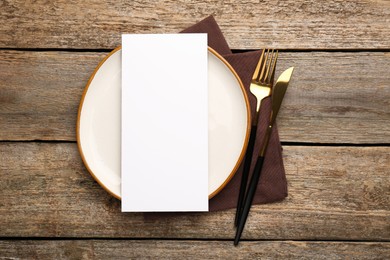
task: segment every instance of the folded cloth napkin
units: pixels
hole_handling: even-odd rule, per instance
[[[253,73],[260,57],[262,51],[253,51],[242,53],[232,53],[220,29],[213,16],[210,16],[194,25],[182,31],[182,33],[208,33],[208,45],[215,50],[227,60],[235,70],[239,76],[246,90],[250,103],[252,118],[255,114],[256,100],[254,96],[250,93],[249,88]],[[282,157],[282,150],[276,125],[274,125],[269,144],[266,153],[262,171],[256,194],[252,204],[262,204],[283,200],[287,195],[287,184]],[[214,197],[209,202],[209,211],[218,211],[237,207],[238,197],[244,161],[228,184]],[[260,110],[256,140],[250,172],[252,172],[256,163],[256,160],[260,151],[261,143],[268,125],[271,108],[271,99],[268,97],[263,100]],[[163,217],[192,214],[193,213],[185,213],[159,212],[157,213],[144,213],[144,219],[150,221],[157,220]]]
[[[235,70],[241,79],[247,93],[250,103],[252,118],[255,116],[256,98],[250,93],[249,88],[251,79],[261,54],[261,51],[253,51],[241,53],[232,53],[220,29],[212,15],[181,32],[186,33],[208,33],[208,45],[219,53],[228,61]],[[265,159],[256,194],[252,204],[260,204],[273,202],[283,200],[287,195],[287,184],[282,157],[282,150],[276,125],[275,125],[272,132],[270,142],[266,152]],[[236,207],[238,198],[243,167],[243,162],[234,176],[224,189],[209,201],[209,211],[215,211],[222,210]],[[253,171],[260,149],[265,132],[268,125],[271,108],[271,99],[269,97],[263,100],[260,110],[256,140],[251,166],[250,172]]]

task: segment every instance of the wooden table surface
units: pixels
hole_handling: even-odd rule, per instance
[[[224,1],[210,0],[202,2],[183,0],[153,1],[95,0],[73,1],[64,0],[50,1],[0,0],[0,258],[73,259],[108,259],[150,257],[207,259],[212,258],[279,258],[336,259],[340,258],[373,259],[390,259],[390,0],[345,1],[341,0],[312,1],[308,0],[266,1]],[[214,15],[231,47],[237,51],[273,47],[280,49],[277,74],[291,65],[296,68],[278,120],[289,191],[289,196],[283,202],[253,207],[239,247],[233,247],[234,230],[232,224],[234,210],[150,220],[144,219],[143,214],[125,214],[120,212],[120,202],[112,197],[95,182],[84,166],[77,148],[75,131],[78,106],[84,88],[90,75],[99,62],[110,50],[119,45],[122,33],[175,33],[210,15]]]

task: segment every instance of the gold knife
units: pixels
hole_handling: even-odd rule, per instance
[[[245,225],[252,203],[256,191],[262,168],[264,160],[264,158],[268,145],[273,126],[276,120],[277,115],[279,111],[285,94],[290,80],[294,69],[293,66],[282,73],[278,79],[272,91],[272,108],[270,117],[270,121],[265,134],[259,156],[257,160],[253,174],[250,181],[248,191],[245,198],[244,203],[242,214],[240,220],[238,224],[237,230],[234,242],[234,245],[238,245],[239,241]]]

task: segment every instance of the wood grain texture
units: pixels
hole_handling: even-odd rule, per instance
[[[390,243],[338,242],[275,241],[241,242],[239,247],[234,247],[230,241],[163,241],[149,240],[145,241],[97,240],[51,241],[40,241],[22,240],[20,241],[0,241],[0,252],[2,256],[7,259],[87,259],[156,259],[271,259],[387,259],[390,255]]]
[[[329,52],[281,52],[278,64],[277,75],[290,66],[295,66],[295,71],[278,119],[281,140],[287,142],[344,143],[390,143],[390,78],[388,72],[390,65],[390,53],[374,52],[349,53]],[[0,128],[0,140],[76,140],[75,133],[77,112],[81,96],[89,77],[99,62],[108,53],[74,52],[48,52],[4,51],[0,52],[0,125],[5,126]]]
[[[233,221],[234,209],[211,213],[194,213],[159,217],[149,215],[120,213],[120,202],[112,197],[98,185],[84,168],[75,144],[71,143],[24,143],[2,142],[0,148],[0,237],[90,237],[149,238],[232,239],[234,235]],[[353,240],[388,241],[390,237],[390,194],[389,185],[390,147],[310,147],[286,146],[283,150],[289,190],[289,196],[284,202],[255,206],[251,212],[243,235],[243,239],[310,240]]]
[[[76,118],[79,104],[83,90],[92,72],[99,62],[107,54],[91,53],[51,52],[26,52],[2,51],[0,61],[0,125],[8,127],[1,127],[1,140],[8,140],[38,139],[43,140],[75,140]]]
[[[211,0],[204,2],[180,0],[159,1],[99,1],[89,0],[78,2],[64,0],[52,1],[41,0],[37,1],[2,0],[0,12],[0,48],[113,48],[119,44],[121,33],[167,33],[178,32],[212,14],[219,23],[232,48],[240,49],[257,48],[265,46],[286,49],[369,49],[390,48],[389,35],[390,2],[385,0],[346,1],[342,0],[311,1],[313,0],[263,1],[223,1]]]

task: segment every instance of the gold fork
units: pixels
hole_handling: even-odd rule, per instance
[[[255,96],[257,101],[256,110],[256,115],[253,121],[253,126],[257,125],[258,121],[258,115],[261,103],[263,99],[271,94],[271,89],[272,89],[275,71],[278,55],[278,51],[275,52],[273,48],[271,52],[268,48],[267,51],[263,50],[262,54],[251,81],[250,89],[251,93]],[[262,63],[261,61],[264,59]]]
[[[250,87],[250,91],[256,98],[256,110],[255,117],[253,118],[250,136],[246,153],[239,194],[235,218],[235,227],[239,223],[241,216],[243,208],[243,204],[245,196],[249,173],[253,152],[256,136],[259,113],[260,108],[262,100],[267,97],[271,94],[274,78],[276,64],[278,56],[278,51],[267,49],[268,50],[263,49],[262,53],[253,75]]]

